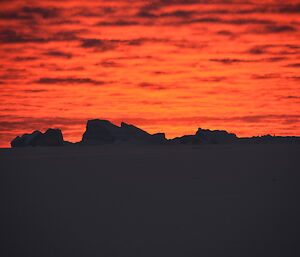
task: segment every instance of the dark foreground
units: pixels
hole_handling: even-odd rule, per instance
[[[300,144],[269,145],[190,146],[122,147],[107,146],[101,147],[81,147],[0,149],[1,187],[1,245],[0,256],[7,257],[95,257],[154,257],[158,256],[183,257],[300,257],[299,215],[300,177]]]

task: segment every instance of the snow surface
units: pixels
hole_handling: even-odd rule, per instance
[[[113,145],[95,146],[83,146],[5,149],[0,149],[1,187],[1,234],[0,256],[9,257],[78,257],[100,256],[107,257],[154,257],[158,256],[183,257],[300,257],[299,213],[300,144],[254,144],[252,145],[203,145],[195,146],[177,145],[155,146],[117,146]]]

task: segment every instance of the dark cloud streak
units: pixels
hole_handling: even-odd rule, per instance
[[[47,56],[58,57],[70,59],[74,56],[70,53],[69,53],[58,51],[52,50],[54,51],[50,51],[43,53],[43,54]]]
[[[107,83],[107,82],[95,80],[90,78],[74,78],[70,77],[64,78],[54,78],[44,77],[34,81],[34,83],[41,84],[86,84],[99,85],[103,85]]]
[[[241,63],[255,62],[252,60],[247,60],[237,59],[226,58],[222,59],[208,59],[213,62],[217,62],[225,64]]]

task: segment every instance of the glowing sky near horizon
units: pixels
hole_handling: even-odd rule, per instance
[[[248,136],[265,134],[288,135],[300,135],[300,86],[300,1],[254,0],[167,0],[144,1],[140,0],[109,1],[49,0],[40,1],[0,0],[0,147],[8,147],[11,139],[18,135],[35,130],[43,131],[50,127],[62,129],[66,140],[79,141],[84,131],[86,120],[95,118],[108,119],[118,124],[122,121],[136,125],[151,133],[166,132],[168,138],[195,133],[198,127],[213,129],[223,129],[241,136]]]

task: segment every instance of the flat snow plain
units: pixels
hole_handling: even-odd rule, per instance
[[[1,229],[0,256],[7,257],[103,257],[261,257],[300,257],[300,209],[299,205],[300,189],[300,144],[254,144],[250,145],[201,145],[197,146],[177,145],[155,146],[127,146],[123,145],[89,146],[44,147],[0,150]]]

